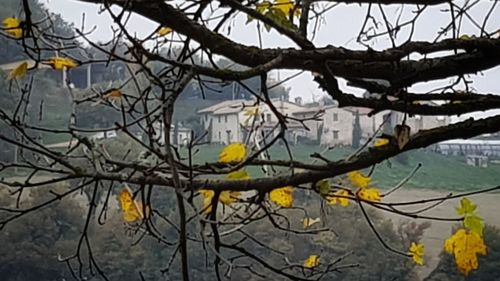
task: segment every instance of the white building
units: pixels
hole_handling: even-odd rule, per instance
[[[372,109],[365,108],[349,107],[340,108],[336,105],[307,107],[300,104],[276,99],[272,100],[273,104],[280,113],[288,117],[287,124],[286,138],[293,144],[305,140],[319,143],[323,145],[352,145],[354,122],[358,114],[361,131],[361,142],[368,140],[376,133],[392,134],[394,126],[401,123],[404,117],[403,113],[388,111],[380,112],[372,116],[368,116]],[[254,141],[255,133],[249,137],[249,133],[257,131],[261,136],[273,136],[279,132],[278,119],[266,103],[248,100],[239,100],[224,101],[198,111],[201,116],[201,122],[208,134],[207,139],[210,143],[217,143],[226,144],[234,142],[244,142],[250,137],[250,142]],[[449,117],[439,116],[417,116],[406,118],[406,123],[411,129],[411,135],[422,130],[446,125],[450,123]]]
[[[219,103],[198,111],[201,116],[201,122],[204,128],[208,133],[207,138],[209,142],[214,143],[228,144],[234,142],[243,142],[250,137],[252,142],[255,137],[261,138],[275,136],[279,131],[279,122],[277,117],[271,109],[266,103],[239,99],[241,100],[230,100]],[[272,102],[277,111],[283,115],[296,119],[301,118],[302,114],[310,114],[304,112],[305,107],[291,102],[275,99]],[[291,119],[287,119],[287,139],[294,141],[300,136],[308,136],[309,132],[307,126],[299,121]],[[251,132],[258,132],[258,136],[253,135],[249,136]]]
[[[500,156],[500,140],[491,140],[469,139],[465,140],[461,139],[455,139],[441,142],[436,145],[439,152],[445,155],[478,155],[498,157]]]
[[[352,143],[353,130],[354,118],[354,114],[350,111],[340,108],[334,105],[326,107],[323,117],[322,125],[322,131],[320,143],[323,145],[351,145]]]
[[[361,131],[361,142],[367,141],[376,134],[393,134],[393,130],[395,126],[402,123],[404,118],[404,114],[393,111],[383,111],[371,116],[369,115],[372,110],[367,108],[348,107],[340,108],[336,106],[330,106],[325,109],[325,113],[323,119],[323,132],[321,140],[322,145],[352,145],[353,130],[356,117],[358,114]],[[406,123],[411,129],[410,134],[414,134],[419,131],[447,125],[451,122],[449,116],[423,116],[417,115],[413,117],[407,117]]]

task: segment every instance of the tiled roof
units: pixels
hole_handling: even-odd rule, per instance
[[[203,109],[200,110],[196,113],[201,114],[208,113],[212,113],[220,109],[222,109],[228,107],[238,107],[239,105],[240,109],[245,103],[245,105],[248,103],[253,103],[253,101],[243,100],[244,99],[241,99],[237,100],[229,100],[218,103]]]

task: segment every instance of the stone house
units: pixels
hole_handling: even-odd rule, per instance
[[[326,107],[323,115],[322,122],[323,123],[320,143],[323,145],[331,145],[335,144],[342,145],[351,145],[353,132],[354,116],[353,112],[340,108],[335,105],[330,106]]]
[[[392,135],[395,126],[402,123],[405,114],[393,111],[383,111],[371,116],[368,116],[372,109],[364,108],[349,107],[339,108],[336,106],[327,107],[323,116],[323,132],[321,142],[322,145],[351,145],[353,141],[353,130],[356,116],[358,114],[361,131],[361,142],[366,141],[376,134],[380,135],[383,133]],[[446,116],[425,116],[415,115],[406,119],[406,123],[411,129],[411,135],[419,131],[433,128],[450,124],[450,117]]]
[[[312,107],[303,106],[300,102],[291,102],[277,99],[272,100],[273,104],[280,113],[288,117],[286,137],[293,145],[305,140],[323,145],[352,145],[354,123],[358,115],[361,132],[361,142],[366,141],[377,133],[393,134],[393,128],[402,122],[404,115],[398,112],[384,111],[369,117],[371,109],[365,108],[348,107],[340,108],[336,105],[330,105],[326,106],[322,104]],[[251,143],[257,135],[251,132],[258,131],[261,138],[277,135],[279,126],[277,118],[267,104],[241,99],[224,101],[198,111],[204,128],[208,133],[207,142],[226,144],[234,142],[244,142],[249,138]],[[411,129],[412,134],[419,131],[449,124],[451,119],[446,116],[416,116],[406,118],[406,123]]]
[[[264,103],[257,103],[256,101],[239,99],[225,101],[200,110],[197,112],[201,117],[201,122],[207,134],[207,141],[211,143],[217,143],[226,144],[234,142],[245,142],[249,137],[251,142],[258,138],[262,138],[275,136],[279,131],[279,122],[276,116],[268,105]],[[305,111],[303,106],[287,101],[276,99],[271,101],[275,107],[281,114],[296,119],[303,115],[310,115]],[[286,138],[292,141],[296,141],[299,136],[307,137],[311,134],[306,126],[299,121],[288,119],[287,126]]]
[[[297,120],[301,120],[298,123],[302,124],[302,126],[297,126],[294,132],[293,130],[294,143],[298,143],[299,138],[306,139],[312,142],[318,142],[321,137],[320,131],[322,130],[323,126],[322,120],[325,110],[324,106],[314,107],[303,107],[291,113],[291,115]]]

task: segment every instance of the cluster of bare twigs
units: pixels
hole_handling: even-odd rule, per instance
[[[290,29],[256,11],[255,7],[263,1],[238,1],[234,0],[204,1],[81,0],[98,5],[115,20],[115,35],[109,42],[97,43],[87,38],[94,30],[76,29],[76,37],[60,37],[51,30],[50,18],[33,21],[28,1],[24,0],[23,36],[18,41],[37,68],[51,54],[74,58],[80,65],[119,61],[125,63],[129,78],[112,88],[83,94],[65,86],[72,105],[68,128],[48,128],[30,122],[35,105],[31,104],[33,79],[18,87],[20,96],[14,110],[0,109],[0,120],[9,130],[0,136],[2,142],[17,147],[19,158],[14,161],[1,163],[0,172],[18,170],[26,175],[23,179],[4,177],[0,182],[12,189],[19,199],[15,207],[2,207],[0,211],[9,215],[0,222],[0,229],[13,220],[36,211],[83,189],[92,190],[84,229],[75,254],[62,260],[68,263],[76,279],[82,278],[82,252],[88,253],[89,268],[107,279],[93,257],[86,230],[96,217],[101,224],[117,186],[126,183],[134,188],[134,197],[141,198],[143,207],[152,206],[152,214],[133,226],[133,232],[140,237],[151,236],[174,250],[164,270],[168,272],[174,260],[180,256],[183,280],[190,280],[188,244],[200,244],[213,261],[217,278],[222,280],[236,270],[245,270],[266,279],[264,269],[291,280],[320,280],[329,274],[358,265],[344,262],[344,255],[311,271],[299,263],[290,261],[286,254],[266,244],[247,230],[254,221],[268,220],[274,232],[307,235],[333,230],[325,227],[303,230],[294,227],[287,214],[264,199],[269,191],[287,185],[318,193],[313,184],[324,179],[339,177],[348,172],[371,167],[398,154],[449,139],[464,138],[500,131],[500,116],[462,122],[415,133],[401,149],[393,139],[387,145],[373,150],[366,146],[344,159],[327,159],[319,152],[314,163],[295,161],[286,134],[290,122],[304,125],[307,120],[283,115],[270,100],[268,81],[271,71],[284,69],[313,72],[316,83],[342,107],[351,106],[370,108],[373,114],[387,110],[403,112],[408,115],[457,115],[500,108],[500,98],[494,93],[476,93],[468,76],[500,65],[500,42],[497,31],[491,28],[492,15],[497,10],[497,1],[489,1],[479,20],[470,13],[481,1],[390,0],[330,1],[301,0],[292,2],[301,12],[299,19],[289,18],[298,28]],[[248,138],[249,154],[242,162],[225,164],[217,162],[200,164],[193,160],[204,150],[205,134],[193,135],[183,154],[170,138],[176,102],[187,86],[197,83],[201,93],[212,84],[233,81],[253,94],[256,103],[266,104],[278,120],[273,135],[263,136],[254,144]],[[316,47],[314,40],[320,28],[331,28],[325,21],[325,15],[345,4],[364,4],[357,8],[366,10],[361,29],[354,37],[364,50],[353,50],[334,46]],[[370,202],[347,196],[357,203],[372,230],[387,249],[406,256],[405,251],[395,249],[381,237],[365,209],[367,205],[412,218],[458,221],[462,218],[441,218],[425,216],[425,211],[443,202],[466,194],[450,195],[443,198],[403,202]],[[249,16],[258,21],[259,47],[242,45],[221,34],[235,18]],[[84,106],[102,106],[118,112],[122,117],[107,128],[85,128],[78,126],[77,109]],[[64,193],[53,193],[53,198],[40,204],[22,209],[19,203],[22,192],[68,180],[80,182]],[[419,19],[429,10],[448,16],[449,20],[430,42],[414,41],[414,33]],[[116,155],[108,151],[110,147],[88,138],[89,133],[118,131],[148,157],[140,159],[132,149]],[[138,14],[174,31],[167,39],[154,32],[142,39],[127,31],[130,14]],[[175,189],[178,220],[155,209],[151,202],[155,195],[167,188]],[[266,48],[262,41],[260,24],[269,26],[278,34],[294,43],[296,48]],[[261,166],[265,172],[261,178],[227,180],[219,176],[251,166]],[[411,85],[453,77],[453,82],[424,93],[410,92]],[[199,189],[213,190],[212,211],[207,216],[196,202]],[[47,146],[39,136],[43,134],[64,135],[72,138],[63,149]],[[216,204],[222,191],[240,191],[245,193],[233,207]],[[268,157],[267,151],[280,142],[288,150],[288,160],[275,160]],[[252,246],[261,247],[282,258],[284,266],[276,265],[252,251]],[[77,40],[82,40],[102,53],[103,60],[86,57]],[[346,80],[348,85],[380,94],[360,97],[349,92],[349,87],[339,87],[339,80]],[[466,20],[477,28],[477,38],[461,38],[461,27]],[[175,229],[179,240],[171,241],[156,225],[160,221]],[[223,57],[246,68],[220,68],[217,57]],[[243,80],[254,77],[260,78],[260,90],[251,89]],[[390,47],[380,50],[372,49],[378,39],[390,40]],[[297,207],[292,210],[308,218],[306,209]],[[413,173],[385,195],[400,189]],[[160,135],[155,126],[158,122],[165,124]],[[412,212],[399,207],[408,205],[416,207]],[[96,191],[100,189],[107,190],[104,198]],[[73,270],[72,263],[76,260],[80,270]],[[110,91],[121,92],[113,100]],[[489,192],[500,187],[492,187],[478,192]],[[256,135],[258,123],[254,121],[252,128]],[[152,69],[155,62],[162,66],[158,70]],[[190,232],[194,224],[199,233]],[[42,118],[42,103],[38,115]],[[387,14],[397,11],[396,17]],[[161,50],[168,49],[168,57]]]

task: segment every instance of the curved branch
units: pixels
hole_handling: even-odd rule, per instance
[[[194,189],[207,189],[217,191],[231,190],[236,191],[242,191],[257,190],[261,192],[267,192],[276,188],[288,185],[299,185],[318,181],[322,179],[329,178],[341,175],[353,170],[366,168],[390,158],[406,151],[425,147],[438,142],[450,139],[463,138],[468,138],[482,134],[496,132],[500,130],[500,116],[496,116],[474,121],[471,119],[458,123],[443,127],[422,131],[412,136],[410,140],[401,151],[393,139],[390,144],[379,148],[369,150],[347,160],[341,160],[317,166],[317,171],[311,171],[289,175],[276,176],[272,178],[267,177],[244,180],[227,180],[211,179],[181,180],[181,187],[191,186]],[[97,173],[84,171],[79,175],[83,177],[93,177],[99,179],[123,181],[138,184],[143,183],[164,186],[173,186],[173,180],[165,175],[155,174],[151,175],[129,176],[125,174],[101,173]]]

